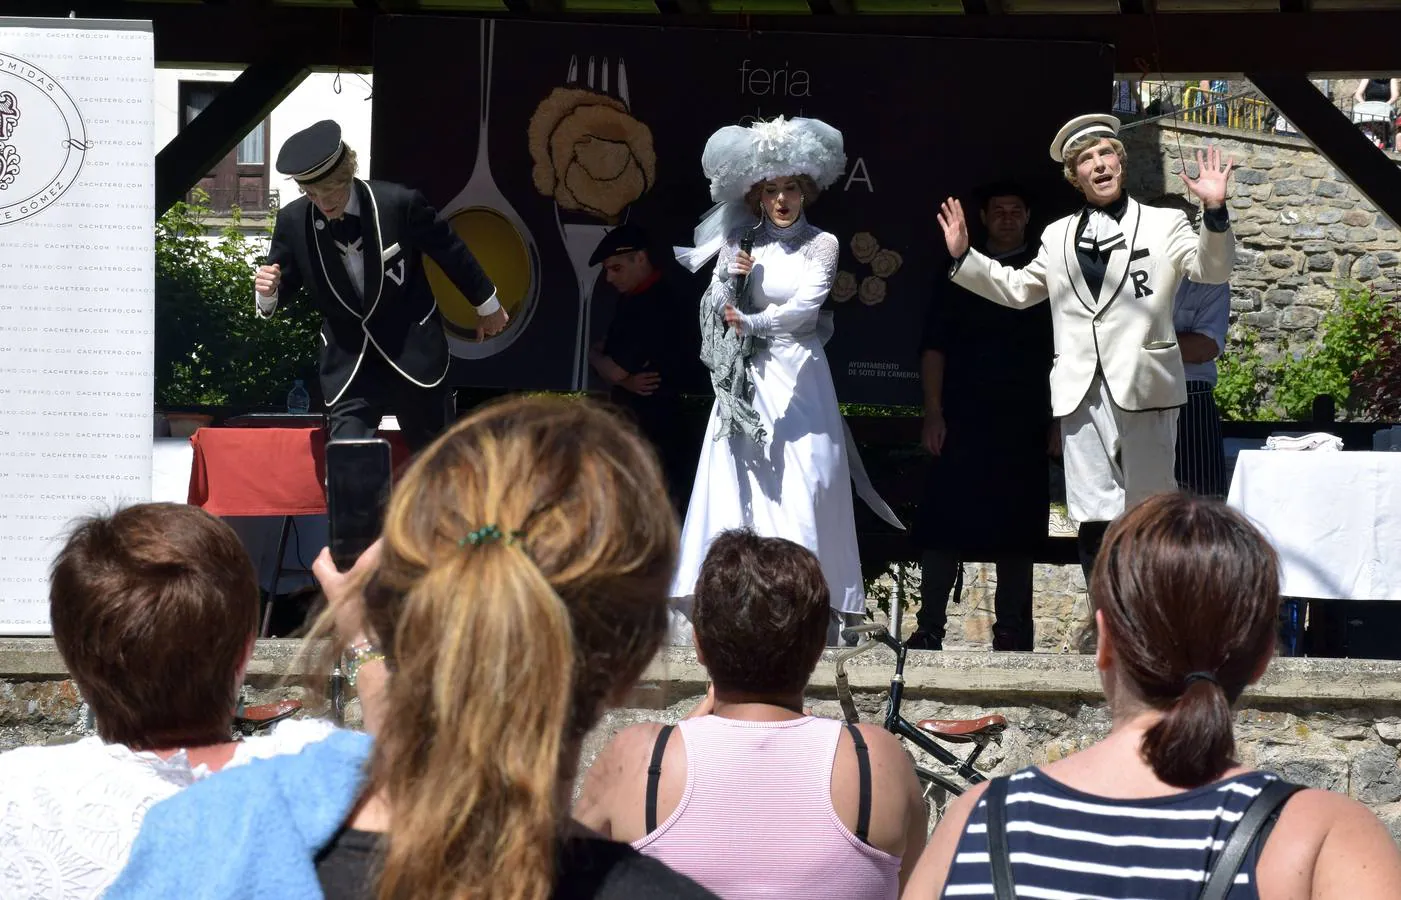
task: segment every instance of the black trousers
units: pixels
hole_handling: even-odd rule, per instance
[[[697,468],[700,442],[688,431],[679,395],[666,395],[641,398],[616,388],[610,395],[610,400],[634,422],[656,451],[667,482],[668,493],[679,517],[684,519],[693,487]]]
[[[1003,554],[991,560],[996,567],[997,581],[994,602],[993,650],[1033,650],[1034,646],[1032,588],[1033,560],[1030,555]],[[947,625],[947,606],[962,563],[957,556],[940,550],[927,550],[922,553],[921,607],[917,617],[917,630],[931,633],[942,642]]]
[[[1184,490],[1207,496],[1225,498],[1228,482],[1220,417],[1214,397],[1212,384],[1200,381],[1189,381],[1187,385],[1188,399],[1179,416],[1177,435],[1175,478]]]
[[[401,435],[414,454],[433,441],[455,418],[455,391],[442,384],[428,389],[415,385],[395,370],[371,347],[367,351],[350,385],[328,412],[330,440],[373,438],[383,415],[393,415],[398,419]]]

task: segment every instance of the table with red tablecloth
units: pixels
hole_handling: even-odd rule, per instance
[[[218,516],[299,516],[325,514],[325,430],[320,428],[257,428],[201,428],[189,439],[194,451],[189,483],[188,502]],[[390,443],[394,467],[397,472],[412,455],[399,432],[380,432]]]
[[[191,438],[156,438],[153,447],[152,500],[168,502],[188,502],[220,516],[234,528],[251,556],[262,588],[272,594],[286,593],[312,583],[307,568],[327,542],[324,485],[324,431],[318,427],[247,427],[201,428]],[[382,430],[379,435],[389,440],[396,471],[409,459],[409,450],[396,430]]]

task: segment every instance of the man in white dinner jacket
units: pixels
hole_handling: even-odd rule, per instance
[[[1198,177],[1181,174],[1188,190],[1204,207],[1201,233],[1194,233],[1183,211],[1140,205],[1123,191],[1125,151],[1117,136],[1121,123],[1110,115],[1094,114],[1074,118],[1059,131],[1049,149],[1053,159],[1063,165],[1066,179],[1085,195],[1085,207],[1045,228],[1037,257],[1023,268],[1007,268],[970,247],[966,222],[959,200],[946,199],[938,217],[953,262],[952,281],[998,304],[1021,309],[1050,299],[1056,353],[1050,377],[1053,414],[1061,420],[1069,514],[1080,526],[1080,555],[1087,579],[1108,521],[1151,493],[1176,490],[1174,467],[1177,411],[1186,401],[1184,367],[1173,324],[1173,301],[1181,279],[1210,284],[1227,282],[1234,262],[1234,244],[1225,202],[1232,161],[1223,162],[1216,146],[1197,153]]]

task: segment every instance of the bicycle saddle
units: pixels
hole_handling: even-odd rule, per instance
[[[1007,726],[1006,718],[997,714],[976,719],[964,720],[926,719],[918,721],[918,728],[942,740],[952,742],[971,742],[981,737],[991,737],[1001,733]]]
[[[290,717],[303,707],[299,700],[288,699],[272,703],[255,706],[246,707],[235,718],[235,726],[246,735],[267,728],[277,722]]]

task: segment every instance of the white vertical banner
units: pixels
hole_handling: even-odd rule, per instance
[[[48,569],[75,518],[150,499],[154,371],[154,48],[150,22],[0,18],[0,634],[50,634],[47,594]]]

